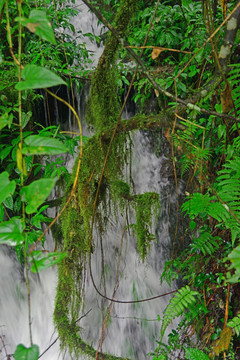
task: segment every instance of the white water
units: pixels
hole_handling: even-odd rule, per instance
[[[93,68],[96,67],[98,60],[100,57],[104,48],[102,41],[98,45],[96,41],[92,41],[88,36],[84,35],[90,33],[95,36],[99,36],[103,34],[106,30],[101,23],[100,24],[95,15],[89,12],[88,8],[81,0],[77,0],[75,7],[80,10],[80,14],[74,17],[72,21],[76,31],[81,30],[81,34],[77,38],[78,43],[85,43],[91,59],[93,64],[89,65]]]
[[[147,302],[135,304],[118,304],[114,303],[109,324],[105,336],[102,351],[120,356],[127,356],[136,359],[146,359],[146,355],[156,347],[160,332],[160,324],[157,320],[157,315],[161,315],[169,300],[169,295],[162,298]],[[166,284],[160,285],[160,277],[162,268],[169,255],[170,240],[168,230],[169,222],[165,215],[160,221],[156,221],[153,230],[158,240],[152,244],[151,252],[143,264],[136,248],[136,238],[126,231],[123,244],[119,281],[115,298],[121,300],[131,300],[142,299],[172,291]],[[163,207],[161,213],[162,215],[167,212],[166,204],[169,199],[169,189],[170,185],[167,176],[160,176],[162,165],[167,158],[162,154],[159,158],[153,152],[147,136],[137,132],[134,136],[133,162],[132,175],[137,194],[154,191],[159,193]],[[113,213],[110,220],[112,224],[102,239],[104,252],[103,257],[100,251],[99,238],[95,233],[95,238],[98,238],[95,251],[92,257],[92,265],[94,277],[97,287],[104,293],[102,274],[102,267],[104,267],[106,281],[105,290],[107,296],[111,298],[113,292],[118,258],[125,216],[120,211],[116,220]],[[103,308],[105,311],[109,302],[105,302],[96,292],[92,285],[91,280],[88,276],[86,290],[86,311],[91,308],[91,312],[81,323],[82,329],[81,335],[87,340],[91,339],[96,349],[102,330],[101,325]],[[104,266],[101,264],[104,257]]]
[[[171,290],[166,284],[160,286],[160,276],[164,261],[168,258],[170,245],[168,211],[169,203],[173,203],[177,200],[170,195],[170,186],[167,171],[165,175],[163,170],[166,159],[164,154],[157,156],[153,151],[150,138],[145,134],[136,131],[134,138],[133,161],[132,173],[136,194],[155,191],[160,194],[161,202],[161,215],[153,226],[153,232],[156,233],[157,241],[153,245],[145,263],[143,264],[136,249],[135,238],[126,232],[124,238],[120,270],[119,282],[115,298],[122,300],[128,300],[141,299],[165,293]],[[156,347],[161,325],[156,319],[159,313],[160,317],[169,300],[168,296],[153,301],[137,304],[114,304],[111,313],[111,318],[105,334],[102,351],[139,360],[147,358],[146,354]],[[23,271],[16,259],[13,252],[6,247],[0,247],[0,286],[1,290],[0,305],[0,332],[8,354],[13,354],[17,344],[22,343],[26,346],[30,346],[29,335],[27,297]],[[52,318],[57,279],[56,268],[51,268],[40,273],[40,282],[37,276],[31,274],[31,302],[33,342],[39,346],[41,354],[57,336],[54,332]],[[93,309],[80,323],[82,337],[96,348],[101,337],[103,312],[109,303],[104,301],[95,291],[88,273],[87,272],[85,306],[81,314]],[[110,218],[112,224],[103,238],[105,279],[106,283],[105,292],[111,298],[114,286],[122,229],[124,225],[125,217],[119,212],[117,222],[113,214]],[[94,277],[97,286],[103,291],[102,270],[102,256],[99,243],[100,239],[95,230],[95,250],[92,257],[92,265]],[[58,360],[69,358],[60,353],[59,344],[57,343],[41,358],[47,360]],[[89,26],[96,28],[96,19],[84,9],[84,17],[78,19],[82,26],[87,26],[82,32],[89,31]],[[84,109],[80,98],[78,98],[77,107],[82,119]],[[0,360],[7,359],[1,343]],[[52,248],[51,238],[47,241]],[[98,49],[96,59],[101,55]]]

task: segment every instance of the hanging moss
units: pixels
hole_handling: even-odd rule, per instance
[[[151,233],[152,219],[153,213],[158,212],[160,208],[159,197],[158,193],[152,192],[148,192],[143,194],[138,195],[135,203],[136,219],[136,224],[132,225],[137,238],[137,242],[138,250],[140,254],[143,261],[144,261],[147,255],[150,248],[151,243],[156,237]]]
[[[117,121],[118,116],[120,109],[120,104],[118,96],[118,87],[117,83],[119,78],[116,64],[117,56],[117,51],[119,47],[119,42],[112,33],[110,33],[103,53],[98,63],[97,69],[96,69],[92,78],[91,84],[90,97],[87,110],[87,121],[91,126],[92,124],[97,131],[100,131],[109,126]],[[121,4],[114,20],[114,25],[119,34],[123,37],[138,6],[139,0],[124,0]]]
[[[97,189],[106,154],[109,146],[109,139],[103,140],[101,136],[96,135],[90,139],[84,147],[79,177],[76,190],[70,202],[62,219],[63,250],[68,254],[59,266],[59,274],[54,316],[54,320],[58,331],[60,340],[63,347],[68,347],[69,351],[76,354],[83,352],[88,355],[93,356],[95,350],[82,341],[78,325],[76,321],[79,315],[80,307],[84,298],[83,290],[85,271],[85,261],[90,251],[94,251],[94,238],[89,243],[93,208]],[[122,170],[128,156],[126,150],[131,148],[126,140],[127,133],[119,133],[114,139],[103,177],[98,198],[95,219],[95,226],[103,236],[108,224],[108,220],[115,207],[116,219],[118,215],[117,210],[131,206],[135,208],[136,216],[136,222],[133,226],[137,239],[138,250],[144,261],[153,238],[151,232],[152,216],[159,208],[159,196],[155,193],[148,193],[137,195],[131,194],[131,187],[127,182],[122,180]],[[119,359],[115,357],[107,355],[104,359]],[[66,196],[67,197],[71,187],[68,188]],[[75,171],[73,170],[73,180]]]
[[[70,353],[78,354],[83,352],[87,355],[95,358],[95,350],[82,341],[77,320],[83,295],[82,291],[84,280],[86,258],[90,251],[94,251],[94,240],[91,233],[91,225],[95,199],[101,174],[109,147],[110,139],[102,137],[102,129],[109,130],[117,120],[120,108],[117,93],[117,82],[116,55],[119,44],[114,36],[110,34],[104,51],[92,80],[87,116],[88,123],[94,126],[99,135],[92,137],[84,147],[79,177],[76,190],[62,220],[63,240],[64,244],[63,249],[67,254],[64,260],[59,266],[59,274],[54,317],[62,346],[69,348]],[[144,197],[132,195],[130,185],[123,181],[122,171],[128,155],[125,149],[130,146],[127,141],[127,132],[116,134],[111,149],[104,171],[97,200],[95,216],[95,225],[102,236],[106,229],[112,210],[109,205],[111,200],[111,206],[123,208],[136,201],[136,231],[141,257],[145,258],[149,244],[152,208],[157,195],[153,193]],[[115,19],[115,26],[119,33],[123,36],[136,9],[139,0],[123,0]],[[109,360],[122,359],[111,355],[101,354],[100,358]],[[145,224],[141,224],[141,216]]]

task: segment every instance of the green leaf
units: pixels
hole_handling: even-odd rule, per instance
[[[209,357],[202,351],[198,349],[192,348],[185,348],[185,351],[186,359],[191,360],[209,360]]]
[[[229,282],[233,282],[233,283],[237,282],[237,281],[240,276],[240,245],[239,245],[228,255],[228,259],[225,260],[231,260],[231,266],[228,268],[230,269],[234,268],[235,270],[235,275],[229,279],[228,280]]]
[[[6,1],[7,0],[0,0],[0,13],[2,9]]]
[[[193,1],[189,0],[182,0],[182,6],[188,7],[187,6]]]
[[[192,231],[194,230],[196,226],[196,222],[194,221],[190,221],[189,226]]]
[[[21,344],[17,345],[17,346],[13,356],[15,360],[37,360],[39,356],[39,349],[37,345],[33,345],[29,348],[27,348],[23,345]]]
[[[234,329],[238,337],[240,333],[240,315],[237,315],[237,316],[230,320],[227,324],[227,326]]]
[[[20,193],[22,197],[22,201],[26,201],[28,203],[26,207],[26,213],[29,214],[36,212],[38,208],[50,194],[57,180],[57,178],[53,178],[55,179],[40,179],[33,182],[30,185],[23,187]]]
[[[22,72],[22,76],[24,80],[25,81],[18,82],[15,87],[16,89],[20,91],[24,90],[33,89],[45,88],[63,84],[66,85],[65,81],[61,79],[61,78],[51,71],[45,68],[36,65],[32,65],[30,64],[25,67]]]
[[[23,153],[26,154],[32,155],[36,154],[40,154],[55,155],[68,152],[68,148],[61,142],[57,139],[50,137],[36,135],[32,135],[25,138],[24,142]]]
[[[23,231],[25,226],[25,224],[18,218],[15,217],[11,219],[11,220],[0,223],[0,244],[6,244],[10,246],[15,246],[23,243],[24,239]]]
[[[2,204],[0,204],[0,222],[2,222],[4,218],[4,212],[5,214],[4,208]]]
[[[8,196],[3,202],[3,205],[7,208],[13,211],[14,203],[13,205],[13,200],[12,196]]]
[[[47,254],[41,251],[35,251],[31,254],[33,255],[33,259],[31,261],[33,265],[31,267],[31,271],[34,273],[36,273],[42,270],[50,267],[60,262],[66,255],[66,253],[61,253],[51,252],[47,253]]]
[[[31,118],[32,114],[32,112],[30,111],[26,113],[22,112],[22,128],[24,129]]]
[[[0,130],[6,126],[9,125],[11,125],[13,118],[12,114],[9,115],[7,112],[5,113],[1,116],[0,117]]]
[[[8,178],[9,176],[9,175],[6,171],[0,174],[0,203],[1,203],[7,198],[14,193],[16,186],[16,184],[14,180],[13,180],[10,182]]]
[[[36,33],[40,38],[53,44],[57,44],[55,39],[53,30],[49,21],[48,20],[44,11],[35,9],[31,11],[28,19],[23,17],[17,17],[16,20],[22,23],[22,25],[26,26],[32,33]]]

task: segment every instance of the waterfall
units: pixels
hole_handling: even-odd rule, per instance
[[[153,226],[153,232],[156,236],[156,240],[152,244],[151,251],[145,262],[143,263],[137,250],[135,237],[127,231],[124,235],[118,285],[115,298],[122,300],[139,300],[166,293],[172,290],[166,283],[160,285],[160,277],[164,263],[169,257],[171,240],[169,234],[170,221],[168,217],[169,208],[176,200],[171,194],[173,183],[169,178],[170,172],[166,170],[167,155],[168,147],[159,156],[153,149],[149,132],[137,131],[133,137],[133,153],[132,176],[135,187],[136,194],[141,194],[145,192],[156,192],[160,194],[160,201],[161,211]],[[157,319],[158,315],[161,316],[171,297],[167,296],[162,298],[147,302],[132,304],[118,304],[114,303],[105,335],[102,351],[124,357],[130,357],[141,360],[146,359],[146,355],[156,347],[160,334],[160,323]],[[116,218],[113,213],[108,228],[102,239],[95,230],[94,239],[96,239],[95,250],[92,256],[92,266],[93,276],[98,287],[101,291],[111,298],[114,288],[117,265],[121,244],[121,235],[124,227],[125,215],[119,211]],[[109,302],[100,297],[94,289],[88,273],[85,292],[85,310],[93,309],[81,322],[81,335],[87,342],[91,339],[96,349],[102,332],[101,323],[103,319],[103,309],[105,312]],[[105,284],[103,280],[103,267],[104,268]],[[159,133],[160,141],[165,142]],[[102,243],[102,251],[101,253],[100,239]]]
[[[130,300],[143,299],[168,292],[172,290],[166,283],[160,285],[160,277],[164,262],[169,258],[170,253],[171,239],[169,231],[173,231],[174,221],[170,218],[169,214],[175,215],[173,210],[177,201],[168,159],[169,149],[161,133],[155,132],[154,144],[158,143],[158,149],[154,149],[152,132],[145,131],[136,131],[132,136],[133,145],[132,152],[132,178],[136,194],[141,194],[145,192],[157,192],[160,196],[161,211],[154,223],[152,231],[156,236],[146,260],[143,264],[136,247],[136,241],[130,231],[126,230],[121,251],[121,258],[117,288],[115,298],[122,300]],[[119,356],[125,356],[140,360],[146,359],[148,353],[154,350],[160,335],[160,323],[157,318],[162,316],[163,311],[169,300],[169,295],[162,298],[147,302],[131,304],[113,304],[108,325],[102,343],[102,351]],[[0,332],[8,354],[13,354],[17,344],[21,343],[30,347],[29,336],[27,297],[25,282],[25,275],[22,267],[19,263],[14,252],[6,246],[0,246],[0,253],[1,288],[0,309]],[[38,276],[31,273],[30,278],[33,342],[40,346],[40,355],[57,337],[52,320],[57,279],[56,266],[41,272]],[[92,258],[92,271],[97,287],[108,296],[112,297],[117,269],[118,256],[120,252],[122,233],[125,223],[125,216],[120,209],[116,218],[113,213],[108,227],[102,239],[96,228],[94,232],[95,243]],[[103,314],[109,303],[96,293],[87,270],[86,278],[84,307],[82,314],[92,309],[79,323],[81,337],[96,349],[101,338]],[[82,28],[82,33],[89,31],[89,26],[96,28],[96,18],[88,12],[79,0],[76,5],[84,8],[84,17],[74,21],[75,28],[80,23],[88,28]],[[66,354],[61,352],[57,342],[43,355],[42,360],[59,360],[71,358]],[[86,102],[74,90],[77,98],[77,108],[82,120]],[[47,243],[51,251],[53,246],[51,234],[48,234]],[[1,345],[0,360],[7,358]],[[99,56],[101,49],[98,48],[94,63]],[[54,112],[58,113],[57,105]],[[129,217],[133,219],[131,212]],[[101,240],[103,245],[101,249]]]
[[[177,199],[171,195],[173,183],[169,177],[170,173],[166,168],[168,147],[154,152],[151,133],[138,131],[133,136],[133,145],[132,176],[137,195],[147,191],[154,191],[160,194],[161,213],[153,226],[153,231],[156,235],[156,241],[153,242],[150,253],[143,264],[136,248],[136,239],[126,231],[124,238],[119,274],[119,279],[115,299],[130,300],[142,299],[171,291],[167,284],[160,285],[160,277],[164,261],[169,258],[170,239],[169,232],[170,221],[167,215],[170,207]],[[152,351],[157,344],[160,332],[160,324],[157,320],[158,315],[161,315],[169,300],[168,296],[148,302],[133,304],[114,304],[111,313],[110,320],[105,333],[102,350],[115,355],[132,357],[134,359],[146,359],[146,354]],[[2,245],[0,249],[1,285],[0,315],[1,323],[1,331],[8,353],[12,354],[17,344],[22,343],[26,346],[30,346],[29,342],[26,287],[24,283],[24,273],[13,251]],[[57,336],[52,321],[56,283],[56,267],[40,271],[39,277],[31,274],[31,296],[32,318],[33,341],[40,346],[40,352],[44,351]],[[101,252],[100,239],[96,228],[94,233],[95,249],[92,258],[92,266],[93,274],[96,284],[102,292],[111,297],[114,287],[116,270],[121,240],[121,235],[124,224],[124,215],[120,212],[116,219],[113,213],[111,223],[102,239],[103,245],[103,253]],[[83,314],[91,309],[90,313],[80,321],[81,337],[96,348],[101,337],[103,314],[109,304],[97,294],[87,271]],[[59,355],[59,345],[55,344],[42,358],[47,360],[64,359],[64,354]],[[103,286],[102,269],[104,265],[105,287]],[[0,355],[0,360],[5,358],[3,351]],[[48,242],[51,247],[52,239],[48,238]],[[160,141],[164,142],[159,133]]]

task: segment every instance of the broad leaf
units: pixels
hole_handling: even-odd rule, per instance
[[[36,154],[41,155],[45,154],[46,155],[55,155],[67,152],[68,148],[61,142],[57,139],[50,137],[36,135],[32,135],[27,137],[24,141],[23,153],[25,154],[29,154],[33,155]]]
[[[15,360],[37,360],[39,356],[39,349],[37,345],[33,345],[29,348],[26,348],[24,345],[20,344],[18,344],[13,356]]]
[[[22,200],[27,202],[28,203],[26,207],[26,213],[29,214],[36,212],[38,208],[50,194],[57,180],[57,178],[53,178],[55,179],[40,179],[33,182],[30,185],[23,187],[20,193],[22,197]]]
[[[12,218],[11,220],[0,223],[0,244],[6,244],[10,246],[15,246],[20,244],[23,243],[24,239],[23,231],[25,226],[23,222],[18,218]]]
[[[66,85],[65,81],[61,79],[61,78],[51,71],[45,68],[36,65],[32,65],[30,64],[25,67],[22,72],[22,76],[24,80],[25,81],[18,82],[15,87],[16,89],[21,91],[22,90],[34,89],[45,88],[54,86],[64,84]]]
[[[55,39],[53,30],[49,21],[48,20],[44,11],[35,9],[31,11],[28,19],[23,17],[19,17],[15,20],[19,21],[25,26],[33,33],[35,33],[42,39],[54,44],[56,44],[56,40]]]
[[[7,198],[14,193],[16,185],[15,180],[9,181],[8,176],[9,178],[9,174],[6,171],[0,174],[0,203],[1,203]]]
[[[66,255],[66,253],[62,253],[50,252],[46,254],[41,251],[34,251],[32,254],[34,259],[30,260],[33,265],[31,267],[31,271],[34,273],[36,273],[42,270],[50,267],[60,262]]]

